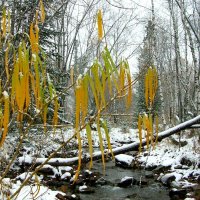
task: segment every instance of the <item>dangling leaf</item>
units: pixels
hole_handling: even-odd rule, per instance
[[[80,133],[79,128],[80,124],[80,120],[81,104],[81,81],[82,79],[81,74],[78,78],[77,83],[75,90],[75,101],[76,103],[75,108],[76,106],[75,111],[75,128],[76,134],[78,141],[78,146],[79,150],[78,157],[78,167],[75,175],[74,182],[78,179],[79,172],[80,172],[82,152],[82,146]]]
[[[96,90],[94,84],[94,83],[91,77],[89,75],[88,78],[92,92],[94,97],[96,106],[98,110],[100,109],[99,104],[99,102]]]
[[[0,140],[0,146],[1,148],[3,144],[7,135],[8,130],[9,118],[10,111],[9,108],[9,96],[7,92],[5,91],[3,92],[4,100],[4,110],[3,121],[3,125],[4,129]]]
[[[146,139],[147,149],[149,149],[149,122],[148,115],[146,114],[144,114],[143,119],[143,126],[145,131]]]
[[[100,10],[98,10],[97,17],[98,32],[98,39],[101,40],[102,40],[103,36],[103,24],[102,15],[102,11]]]
[[[79,149],[78,154],[78,165],[74,180],[75,183],[78,178],[81,167],[82,155],[82,145],[81,140],[80,131],[77,130],[76,134],[78,141],[78,151]]]
[[[149,129],[151,141],[151,145],[153,146],[153,123],[152,116],[153,115],[149,114]]]
[[[111,75],[111,70],[112,72],[111,66],[105,53],[103,51],[102,56],[102,57],[104,61],[105,73],[105,77],[106,75],[108,86],[110,96],[111,94],[112,96],[112,90],[111,77],[110,79]]]
[[[106,46],[104,49],[104,51],[106,56],[109,62],[108,61],[109,65],[110,69],[111,67],[111,72],[113,72],[114,71],[118,77],[118,73],[116,65],[115,65],[113,60],[110,54],[110,52]]]
[[[99,138],[100,148],[101,153],[102,155],[102,159],[103,169],[105,172],[105,162],[104,153],[103,140],[101,131],[99,122],[99,118],[98,116],[97,123],[97,130]]]
[[[93,147],[92,140],[91,129],[89,124],[86,125],[86,130],[88,142],[89,149],[90,159],[90,163],[89,168],[91,169],[93,165],[92,161],[93,159]]]
[[[155,96],[157,91],[158,83],[158,78],[157,73],[155,68],[149,67],[145,76],[145,99],[147,108],[152,107],[154,102]]]
[[[131,76],[130,72],[127,72],[127,78],[128,86],[128,90],[127,101],[126,102],[127,108],[130,108],[132,101],[132,83]]]
[[[5,53],[5,68],[7,79],[8,81],[9,79],[9,65],[8,67],[9,61],[8,59],[9,55],[9,51],[10,45],[8,42],[7,47]]]
[[[32,54],[38,54],[39,50],[39,29],[36,23],[35,27],[33,23],[31,23],[30,30],[30,41],[32,50]],[[34,31],[34,26],[35,28],[35,34]]]
[[[1,22],[2,36],[5,37],[6,35],[6,9],[5,8],[3,9],[2,22]]]
[[[75,95],[75,100],[76,104],[75,107],[76,105],[75,112],[76,112],[75,115],[75,121],[76,119],[75,126],[76,130],[79,130],[80,118],[80,104],[81,106],[80,97],[80,85],[78,85],[76,86]]]
[[[91,70],[93,74],[95,85],[96,90],[98,97],[100,93],[102,104],[105,105],[105,99],[104,95],[105,96],[103,92],[102,85],[100,79],[99,80],[98,70],[100,67],[101,66],[97,63],[95,63],[93,67],[92,66]]]
[[[44,1],[40,0],[40,10],[41,22],[44,23],[45,19],[45,11],[44,7],[43,2]]]
[[[31,101],[30,97],[30,93],[29,88],[30,84],[29,86],[29,73],[26,73],[25,84],[26,89],[25,90],[25,96],[26,102],[25,109],[27,110],[30,104],[30,99]]]
[[[48,73],[47,74],[47,79],[49,92],[50,98],[53,99],[55,95],[55,89],[52,82]]]
[[[55,98],[54,101],[54,111],[53,120],[53,124],[55,127],[58,123],[58,111],[59,107],[58,98]]]
[[[85,75],[82,81],[83,98],[84,98],[83,104],[82,107],[83,123],[83,125],[88,112],[88,79],[87,75]]]
[[[122,95],[122,92],[124,88],[125,80],[125,69],[124,68],[123,63],[121,60],[120,67],[120,72],[119,81],[119,85],[120,95]]]
[[[111,154],[113,159],[114,159],[114,155],[112,150],[112,146],[111,146],[109,133],[106,122],[104,121],[101,122],[101,123],[105,133],[108,147],[108,151],[109,150]]]

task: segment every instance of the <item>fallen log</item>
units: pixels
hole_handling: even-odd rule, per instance
[[[200,115],[198,115],[198,116],[192,119],[173,127],[159,133],[158,136],[158,141],[162,141],[163,139],[168,137],[173,134],[180,132],[180,131],[190,127],[200,121]],[[65,166],[75,164],[79,163],[78,162],[78,157],[75,157],[71,158],[51,158],[48,162],[47,164],[54,166]],[[17,163],[21,165],[30,165],[35,164],[33,165],[37,166],[45,162],[46,158],[35,158],[28,156],[24,156],[26,157],[19,157]],[[114,148],[113,151],[114,155],[120,154],[123,153],[130,151],[138,150],[139,146],[140,146],[140,142],[136,142],[129,144],[121,146],[121,147]],[[101,158],[101,152],[99,151],[93,153],[93,160],[96,160]],[[90,156],[86,154],[82,158],[84,163],[90,160]],[[146,139],[143,139],[142,142],[142,146],[145,146],[146,144]],[[106,151],[108,150],[105,150],[105,155],[109,154]]]

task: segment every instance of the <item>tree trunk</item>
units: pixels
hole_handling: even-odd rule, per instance
[[[178,133],[182,130],[189,128],[194,128],[194,126],[193,125],[199,122],[200,122],[200,114],[199,116],[180,124],[167,130],[163,131],[158,134],[158,140],[159,142],[168,137],[176,133]],[[65,166],[75,164],[79,163],[78,162],[78,157],[74,157],[72,158],[53,158],[49,160],[47,164],[49,164],[53,166]],[[115,155],[128,152],[129,151],[138,150],[140,145],[140,142],[136,142],[120,147],[118,147],[113,149],[113,152]],[[18,164],[28,165],[32,165],[32,163],[35,166],[41,165],[44,161],[45,163],[46,158],[39,158],[21,157],[19,158],[18,159]],[[99,151],[93,153],[93,160],[96,160],[101,158],[101,152]],[[88,155],[86,155],[82,157],[83,162],[87,162],[90,160],[90,156]],[[142,142],[142,146],[145,146],[146,144],[146,139],[143,139]],[[106,152],[105,155],[107,155]]]

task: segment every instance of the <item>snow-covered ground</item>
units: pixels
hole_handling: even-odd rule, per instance
[[[175,178],[174,185],[177,185],[182,188],[195,185],[188,180],[191,175],[197,179],[200,175],[200,171],[199,167],[200,163],[200,151],[198,137],[196,136],[189,137],[187,130],[182,137],[180,141],[185,141],[185,144],[181,147],[171,141],[178,141],[178,136],[172,136],[173,140],[167,138],[160,143],[157,144],[155,149],[145,150],[134,158],[143,166],[147,168],[160,165],[162,166],[169,167],[169,176],[174,174]],[[37,155],[44,160],[46,156],[59,146],[62,141],[65,141],[71,137],[74,133],[73,129],[65,131],[57,131],[46,138],[44,145],[44,149],[38,150],[37,141],[32,141],[31,145],[24,146],[23,150],[23,154],[20,158],[22,163],[24,158],[30,160]],[[23,188],[17,197],[17,200],[28,199],[47,200],[56,200],[56,193],[63,193],[59,191],[54,191],[42,185],[43,175],[37,176],[32,178],[31,182]],[[113,148],[125,145],[133,142],[138,141],[138,131],[134,129],[130,129],[110,128],[110,138]],[[21,184],[24,179],[30,175],[30,173],[19,174],[15,179],[5,178],[1,188],[0,199],[7,199],[7,195],[13,194]],[[61,167],[57,169],[46,164],[44,167],[49,167],[55,175],[59,175],[63,179],[72,177],[69,171],[73,168],[67,167]],[[93,144],[95,148],[99,147],[98,133],[92,130]],[[77,142],[74,138],[70,143],[70,147],[76,155],[77,151]],[[87,145],[86,131],[84,129],[81,134],[83,141],[83,146],[86,147]],[[102,135],[104,139],[105,149],[106,147],[106,137],[102,128]],[[159,179],[162,180],[167,177],[163,174],[159,174]],[[128,159],[130,162],[130,156],[124,156],[124,158],[119,158],[123,160]],[[189,166],[182,162],[184,158],[189,164]],[[61,168],[65,168],[68,170],[61,170]],[[12,168],[17,169],[15,165]]]

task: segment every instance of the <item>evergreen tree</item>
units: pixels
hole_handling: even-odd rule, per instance
[[[148,24],[146,28],[146,35],[144,39],[144,44],[143,48],[141,48],[140,52],[138,68],[139,68],[139,78],[137,87],[137,91],[135,96],[136,100],[136,114],[145,112],[148,113],[150,112],[147,107],[145,101],[145,74],[146,74],[149,67],[155,67],[154,65],[153,46],[153,35],[152,31],[153,29],[153,25],[151,21],[148,21]],[[159,110],[161,103],[159,92],[159,87],[156,94],[155,100],[151,109],[151,113],[154,114],[159,113]]]

